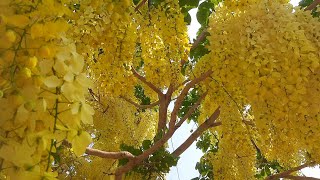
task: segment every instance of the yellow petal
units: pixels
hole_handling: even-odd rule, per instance
[[[44,79],[44,83],[47,87],[52,88],[54,88],[61,85],[62,84],[62,80],[57,77],[53,75],[51,76],[50,76]]]
[[[81,121],[85,124],[93,124],[93,117],[92,117],[94,113],[94,110],[90,105],[83,103],[81,107]]]
[[[84,131],[82,131],[80,135],[74,137],[73,141],[72,142],[72,146],[74,153],[78,156],[80,156],[84,154],[86,149],[92,141],[90,134]]]
[[[29,24],[29,18],[23,15],[13,15],[8,17],[7,18],[7,23],[12,26],[17,26],[15,27],[23,28],[27,25]]]

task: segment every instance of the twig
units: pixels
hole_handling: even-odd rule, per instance
[[[134,76],[136,77],[148,86],[160,96],[163,96],[163,94],[160,89],[159,89],[154,85],[146,80],[146,78],[142,76],[132,67],[131,69],[133,73]]]
[[[96,149],[90,148],[86,148],[86,149],[85,153],[89,155],[97,156],[102,158],[115,159],[122,159],[126,158],[129,159],[133,159],[135,156],[131,154],[131,153],[127,151],[113,152],[109,152],[103,151]]]
[[[151,104],[147,105],[141,105],[135,102],[134,102],[130,99],[123,96],[120,96],[120,98],[124,99],[124,100],[138,108],[143,109],[151,108],[160,104],[160,101],[159,100]]]
[[[135,11],[138,11],[140,7],[142,7],[147,1],[148,0],[143,0],[135,7]]]
[[[95,101],[98,102],[99,105],[102,106],[103,110],[102,114],[103,112],[103,114],[106,113],[109,108],[109,105],[105,106],[100,100],[100,97],[99,97],[94,93],[92,89],[88,88],[90,89],[88,89],[90,94]]]

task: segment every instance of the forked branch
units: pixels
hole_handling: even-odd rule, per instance
[[[138,156],[131,160],[125,165],[121,167],[118,168],[115,173],[116,180],[120,180],[122,179],[122,175],[128,172],[133,168],[141,163],[144,159],[148,158],[151,154],[155,152],[161,147],[171,138],[174,133],[174,130],[169,130],[166,134],[151,147]]]
[[[172,111],[169,123],[169,129],[163,136],[160,140],[156,141],[153,146],[152,146],[141,154],[137,156],[133,156],[131,153],[125,152],[106,152],[90,148],[87,148],[86,153],[92,155],[104,158],[118,159],[125,158],[129,159],[127,164],[118,168],[115,173],[116,180],[121,180],[123,175],[131,170],[136,166],[141,164],[143,161],[160,148],[172,137],[175,132],[181,125],[195,110],[200,104],[207,94],[207,92],[203,94],[193,106],[189,110],[185,116],[176,124],[177,114],[181,106],[184,99],[192,87],[205,79],[212,74],[211,70],[207,71],[207,72],[187,83],[177,98],[173,111]],[[151,83],[147,81],[144,77],[138,74],[134,68],[132,68],[133,75],[147,85],[156,92],[158,93],[159,101],[156,102],[150,105],[140,105],[125,97],[120,97],[137,107],[144,108],[159,105],[159,120],[158,129],[164,130],[166,125],[167,113],[168,106],[175,88],[171,83],[166,94],[162,93],[161,90],[156,87]],[[175,154],[178,156],[187,149],[190,145],[194,141],[206,130],[211,127],[220,125],[221,123],[215,121],[218,117],[220,113],[219,107],[204,123],[200,125],[198,129],[177,149]]]
[[[201,102],[206,96],[208,92],[205,92],[205,93],[201,95],[201,96],[197,101],[188,111],[179,121],[175,126],[175,129],[178,129],[185,121],[187,119],[192,115],[200,104]]]
[[[138,156],[137,156],[133,159],[129,160],[129,162],[125,165],[117,169],[115,174],[116,176],[116,180],[121,180],[123,174],[127,173],[129,171],[136,166],[140,164],[145,159],[155,152],[167,142],[173,135],[177,129],[175,126],[169,126],[169,129],[163,136],[160,140],[156,141],[154,145],[148,149]],[[179,156],[179,155],[187,149],[192,143],[192,142],[196,140],[199,135],[209,128],[212,127],[217,126],[222,124],[218,122],[216,123],[215,121],[218,117],[220,113],[220,108],[217,108],[215,112],[202,124],[199,127],[176,151],[175,155]]]
[[[172,99],[172,95],[174,91],[174,87],[173,84],[170,84],[167,91],[163,96],[159,96],[160,101],[159,110],[159,118],[157,132],[159,132],[165,129],[166,127],[167,119],[167,115],[168,107]]]
[[[174,108],[171,114],[171,118],[169,124],[169,128],[174,126],[176,122],[178,112],[181,107],[183,101],[186,96],[191,88],[196,84],[204,80],[213,73],[212,70],[210,70],[206,72],[199,77],[194,79],[186,85],[177,98],[176,102],[175,103]]]

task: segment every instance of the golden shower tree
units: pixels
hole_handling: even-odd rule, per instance
[[[305,9],[294,8],[285,0],[270,1],[266,0],[207,0],[202,2],[181,0],[2,0],[0,4],[0,179],[50,179],[75,177],[79,179],[154,179],[163,177],[170,167],[175,166],[181,154],[199,138],[197,146],[205,152],[197,166],[202,176],[195,179],[215,178],[220,179],[249,179],[264,178],[268,179],[287,178],[292,179],[303,178],[296,172],[305,167],[320,164],[320,66],[320,23],[318,18],[311,15],[317,16],[318,0],[309,3]],[[167,142],[183,124],[194,120],[199,126],[172,154],[166,150]],[[198,7],[197,17],[202,26],[197,39],[190,45],[187,33],[187,23],[191,23],[188,10]]]

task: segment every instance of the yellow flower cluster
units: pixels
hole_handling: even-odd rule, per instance
[[[186,29],[186,25],[184,21],[183,15],[180,11],[178,1],[172,0],[167,0],[157,7],[151,8],[152,9],[144,14],[143,21],[139,30],[139,35],[142,51],[142,58],[144,62],[143,70],[145,71],[146,78],[158,87],[161,88],[167,88],[170,83],[177,84],[183,82],[183,77],[181,73],[181,60],[188,61],[189,43]]]
[[[152,139],[156,133],[157,121],[158,117],[156,112],[153,110],[137,111],[136,107],[135,107],[124,100],[119,98],[105,97],[102,102],[107,109],[104,113],[102,109],[97,109],[94,118],[94,123],[96,132],[97,140],[94,144],[94,148],[98,149],[102,149],[108,151],[113,151],[115,152],[120,151],[120,145],[123,144],[138,147],[142,144],[142,141],[148,139]],[[90,157],[91,163],[85,163],[77,168],[77,175],[85,177],[91,179],[100,179],[103,177],[108,177],[100,169],[108,169],[106,173],[112,173],[116,169],[117,165],[114,160],[102,159],[98,157]],[[90,173],[87,172],[90,168]],[[93,165],[95,168],[91,169]]]
[[[53,154],[63,141],[69,141],[72,145],[73,152],[78,156],[82,155],[91,141],[90,133],[83,131],[82,124],[92,124],[93,108],[86,103],[85,97],[87,90],[91,83],[84,72],[84,59],[76,50],[74,42],[69,39],[65,33],[69,26],[62,16],[67,16],[67,7],[59,1],[50,0],[36,1],[18,1],[13,0],[1,2],[0,10],[0,135],[0,174],[10,179],[55,179],[57,172],[52,172],[51,168],[53,160]]]
[[[101,107],[96,110],[94,117],[94,127],[95,141],[93,145],[93,148],[114,152],[120,151],[120,145],[123,144],[138,147],[142,144],[143,140],[152,139],[156,133],[157,121],[158,117],[156,112],[152,110],[139,111],[132,105],[120,98],[104,97],[105,100],[101,102],[105,105],[103,110],[101,106],[102,105],[94,104],[94,107]],[[77,177],[83,177],[93,179],[111,178],[112,176],[106,175],[106,173],[112,173],[116,170],[118,163],[115,161],[92,156],[86,159],[76,159],[82,162],[80,166],[76,166],[75,170],[77,173]],[[101,169],[106,169],[106,171],[101,171]]]
[[[137,24],[134,10],[132,2],[128,1],[120,1],[114,2],[111,0],[106,1],[102,0],[86,0],[80,2],[79,6],[80,6],[79,10],[76,10],[72,20],[74,27],[73,36],[77,43],[77,47],[87,59],[88,68],[90,69],[90,74],[100,92],[109,94],[115,97],[128,94],[133,96],[133,87],[135,80],[132,75],[131,68],[133,59],[135,54],[137,35]]]
[[[94,148],[103,149],[109,151],[118,151],[122,143],[139,147],[144,139],[152,139],[155,134],[158,117],[154,110],[139,110],[138,109],[118,96],[123,96],[129,99],[136,100],[134,96],[134,85],[141,84],[144,88],[146,95],[154,99],[158,98],[156,94],[148,87],[144,84],[138,82],[136,77],[133,76],[131,69],[133,67],[150,82],[163,89],[169,86],[170,83],[177,83],[181,82],[183,78],[180,71],[180,59],[187,59],[189,46],[188,37],[186,33],[186,26],[184,22],[183,17],[178,6],[178,1],[167,1],[156,8],[154,7],[150,8],[146,5],[140,8],[138,12],[134,12],[133,4],[122,1],[117,2],[109,1],[88,1],[80,1],[80,8],[76,12],[74,20],[72,21],[75,28],[74,35],[78,49],[86,56],[91,79],[93,77],[95,86],[92,91],[96,99],[92,103],[96,110],[96,114],[94,115],[95,133],[98,140],[94,143]],[[90,163],[85,163],[81,166],[77,167],[77,175],[91,179],[99,179],[108,177],[99,170],[110,166],[109,172],[113,172],[118,164],[113,161],[101,160],[100,158],[90,157]],[[96,167],[96,170],[92,171],[92,166]],[[91,169],[89,174],[88,172],[89,167]]]
[[[140,110],[124,100],[121,96],[136,101],[134,94],[134,85],[138,84],[137,78],[132,75],[131,68],[136,68],[141,60],[138,56],[141,54],[140,46],[137,42],[138,32],[143,26],[143,21],[142,17],[138,12],[134,12],[134,5],[129,1],[117,1],[88,0],[79,2],[79,8],[76,9],[71,21],[74,28],[72,34],[75,41],[77,49],[85,56],[90,78],[94,80],[94,87],[92,87],[92,104],[96,111],[94,118],[94,133],[97,141],[93,145],[94,148],[101,149],[108,151],[119,151],[121,143],[139,147],[144,139],[152,139],[155,134],[156,123],[158,119],[154,110]],[[102,169],[110,168],[107,173],[113,173],[118,164],[113,161],[94,157],[90,157],[90,163],[84,159],[77,159],[84,163],[80,166],[76,166],[77,176],[92,179],[111,178],[111,176],[106,176]],[[149,88],[144,87],[148,94],[154,95]],[[90,167],[95,166],[94,170]],[[145,14],[148,12],[142,10]]]
[[[213,173],[216,179],[254,179],[256,158],[256,150],[251,141],[254,140],[252,134],[253,129],[247,125],[251,119],[239,113],[239,104],[234,102],[241,102],[242,99],[237,96],[239,93],[239,89],[234,88],[232,92],[227,91],[222,85],[215,80],[211,79],[212,82],[208,81],[209,85],[203,84],[201,86],[203,90],[208,90],[208,94],[205,99],[200,109],[200,115],[199,119],[201,123],[217,109],[219,104],[221,112],[219,118],[222,123],[222,125],[211,130],[214,133],[218,135],[219,147],[218,153],[211,154],[206,158],[213,164]],[[245,119],[245,122],[242,120]]]
[[[261,2],[261,0],[225,0],[223,4],[223,6],[226,6],[229,10],[234,11],[234,10],[239,11],[237,10],[242,10],[246,9],[246,6],[251,5],[253,5]],[[289,0],[273,0],[282,4],[287,3],[289,3]],[[271,3],[274,1],[265,1],[265,3]]]
[[[213,73],[212,78],[203,83],[203,87],[210,90],[208,98],[216,103],[204,103],[204,117],[209,114],[209,110],[213,110],[221,103],[222,109],[235,116],[229,119],[222,114],[222,128],[227,125],[234,138],[247,139],[243,136],[251,136],[266,157],[270,160],[276,160],[285,166],[293,166],[299,163],[310,154],[312,160],[319,162],[319,136],[320,132],[319,125],[319,93],[320,33],[320,23],[307,12],[297,9],[293,12],[292,6],[274,1],[259,0],[235,8],[229,8],[231,1],[224,6],[217,9],[210,19],[209,38],[210,43],[208,47],[211,52],[199,61],[195,70],[195,74],[199,74],[205,70],[212,69]],[[250,105],[254,116],[249,125],[243,117],[241,121],[237,121],[246,105]],[[237,128],[247,123],[248,131],[253,125],[256,129],[255,133],[250,130],[245,134],[234,130],[230,124],[238,123]],[[237,104],[236,110],[241,113],[235,113],[229,108],[231,104]],[[224,163],[213,164],[215,171],[219,170]],[[233,152],[234,147],[230,146],[228,148],[224,147],[224,151]],[[237,170],[232,174],[236,177]],[[223,162],[230,162],[226,158]],[[238,167],[235,163],[231,165]]]

